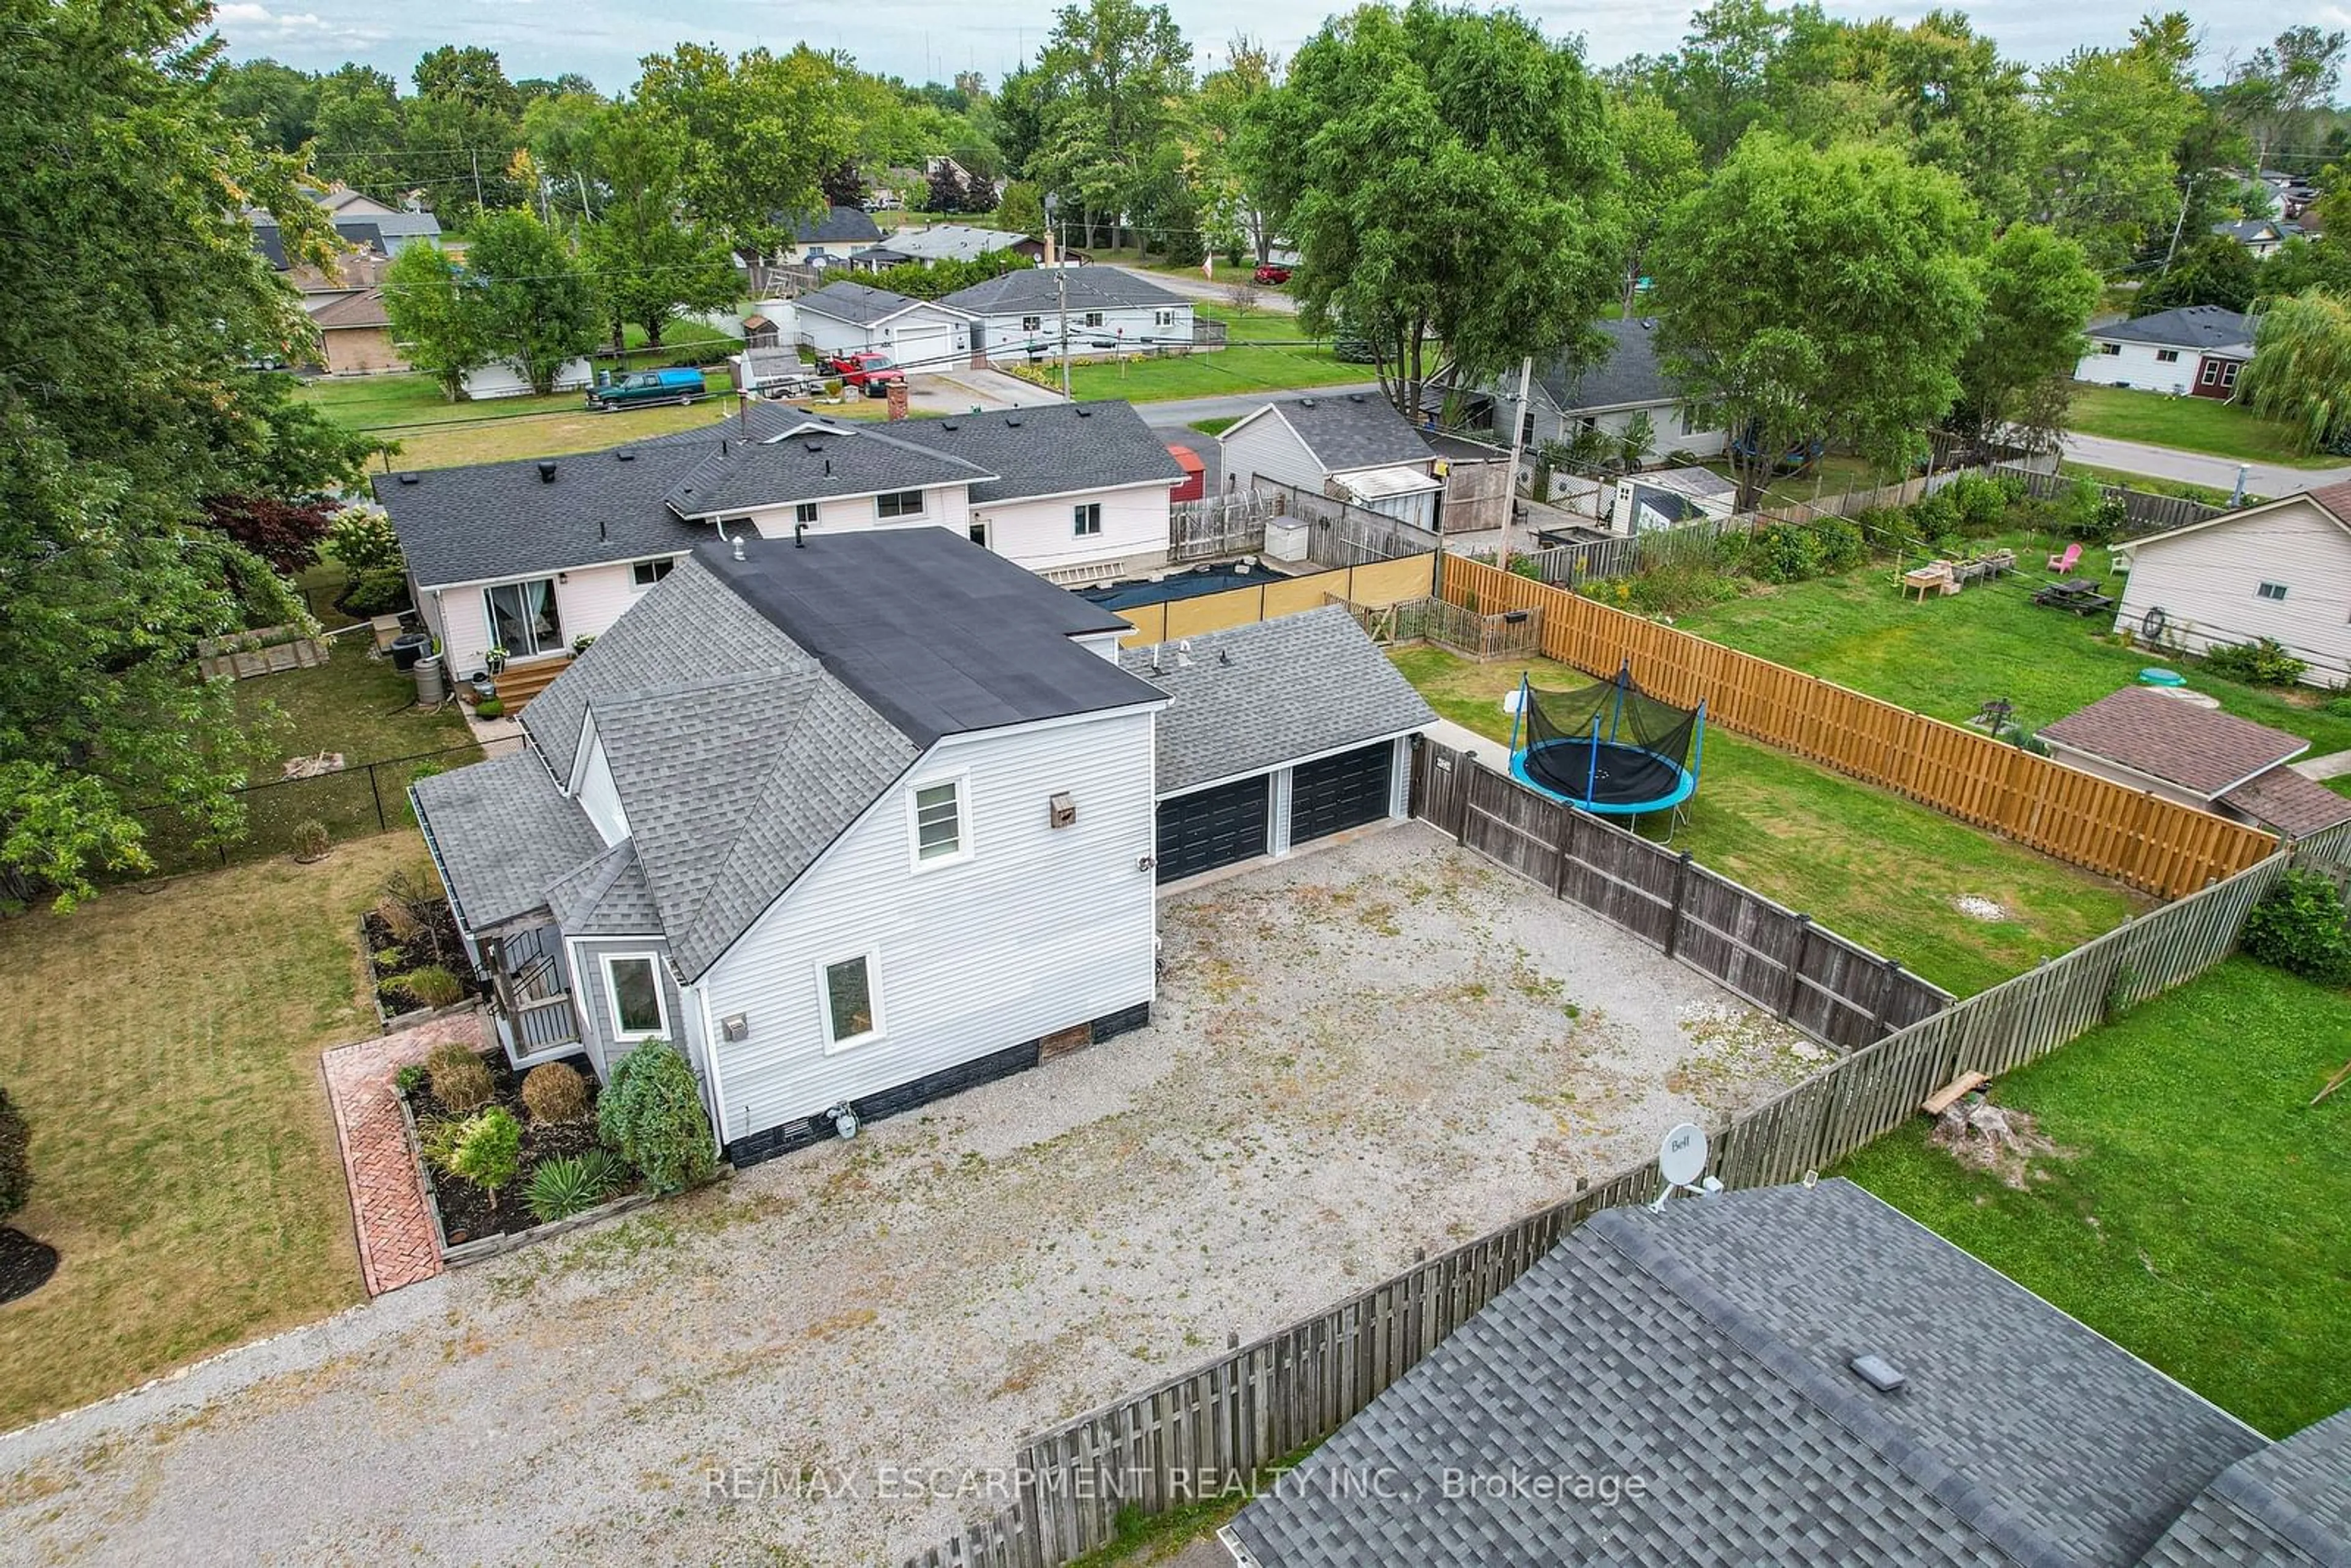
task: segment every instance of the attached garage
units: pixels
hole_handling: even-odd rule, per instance
[[[1157,810],[1156,876],[1160,882],[1173,881],[1242,862],[1270,852],[1270,778],[1260,776],[1161,800]]]
[[[1121,664],[1161,689],[1171,701],[1157,721],[1156,877],[1173,883],[1405,814],[1406,750],[1412,736],[1435,720],[1432,711],[1343,609],[1333,606],[1207,634],[1172,644],[1123,650]]]

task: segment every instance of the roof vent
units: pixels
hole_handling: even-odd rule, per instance
[[[1089,406],[1080,405],[1073,410],[1076,418],[1090,418],[1093,411]]]
[[[1302,409],[1311,409],[1316,406],[1316,400],[1310,398],[1301,398],[1298,402],[1298,406]]]
[[[539,460],[537,465],[539,478],[542,483],[553,483],[557,477],[558,464],[554,459]]]
[[[1359,392],[1348,394],[1349,402],[1362,405],[1365,401],[1364,394]]]
[[[959,422],[953,420],[941,420],[939,427],[944,431],[952,432],[959,429]]]
[[[634,461],[637,455],[634,450],[630,448],[622,448],[615,453],[615,460],[620,463],[630,463]]]
[[[1007,426],[1010,428],[1018,428],[1023,423],[1022,420],[1018,414],[1008,415],[1005,422]]]
[[[421,476],[413,472],[402,472],[396,476],[396,483],[402,486],[413,486],[419,484]]]
[[[1849,1364],[1851,1370],[1882,1394],[1891,1394],[1904,1387],[1907,1380],[1901,1372],[1883,1358],[1873,1354],[1854,1357]]]
[[[812,454],[822,452],[823,448],[821,442],[814,440],[809,440],[804,443],[804,451]]]

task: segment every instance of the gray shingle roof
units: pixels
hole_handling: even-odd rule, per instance
[[[1443,1565],[1511,1563],[2134,1563],[2217,1472],[2263,1445],[2258,1434],[1856,1187],[1835,1181],[1677,1202],[1661,1215],[1619,1208],[1593,1218],[1317,1450],[1276,1496],[1253,1501],[1231,1525],[1263,1568],[1406,1562]],[[1446,1471],[1642,1479],[1644,1494],[1606,1506],[1568,1499],[1443,1494]],[[1877,1395],[1848,1369],[1860,1354],[1883,1355],[1909,1380],[1896,1395]],[[1396,1498],[1336,1493],[1337,1477],[1384,1470]]]
[[[1656,356],[1652,319],[1645,318],[1599,321],[1594,328],[1605,340],[1604,355],[1577,372],[1570,368],[1564,356],[1557,356],[1539,370],[1538,380],[1562,413],[1574,413],[1631,406],[1647,406],[1676,402],[1679,396],[1666,376]],[[1514,395],[1516,378],[1505,378]]]
[[[2120,322],[2091,327],[2086,335],[2095,340],[2199,349],[2251,348],[2252,335],[2246,316],[2219,306],[2200,305],[2175,308]]]
[[[799,434],[767,441],[731,441],[706,448],[703,459],[681,476],[663,498],[670,510],[689,517],[721,517],[789,501],[857,496],[961,483],[967,485],[995,477],[986,467],[883,433],[809,422]]]
[[[392,522],[415,580],[423,587],[555,571],[585,565],[680,552],[715,536],[708,525],[688,524],[668,509],[664,498],[675,482],[717,446],[716,436],[697,431],[691,442],[647,441],[605,452],[562,456],[553,484],[541,482],[536,459],[376,476],[372,489]]]
[[[1327,607],[1190,638],[1189,664],[1180,663],[1172,646],[1160,649],[1160,674],[1151,674],[1152,649],[1123,650],[1121,664],[1173,699],[1156,723],[1157,790],[1165,796],[1423,727],[1437,720],[1427,704],[1340,606]]]
[[[868,243],[881,238],[881,230],[870,214],[856,207],[832,205],[821,214],[803,214],[792,219],[794,238],[797,243]]]
[[[1157,480],[1174,486],[1183,475],[1162,440],[1132,405],[1122,402],[1091,402],[905,423],[893,433],[930,449],[959,457],[998,476],[973,483],[969,494],[976,504]]]
[[[2346,1409],[2241,1460],[2216,1478],[2145,1559],[2151,1568],[2198,1568],[2224,1563],[2237,1568],[2336,1568],[2351,1561],[2351,1409]]]
[[[634,841],[626,838],[549,885],[546,904],[567,936],[660,936],[664,924],[637,856]]]
[[[811,536],[802,549],[785,540],[752,541],[742,562],[715,543],[696,552],[695,560],[922,749],[948,735],[1153,702],[1160,694],[1071,639],[1081,634],[1125,632],[1125,621],[942,528],[917,528]]]
[[[1434,455],[1419,432],[1376,392],[1308,396],[1277,402],[1270,405],[1295,432],[1327,474],[1401,464],[1426,465]],[[1233,434],[1229,427],[1219,442]]]
[[[982,228],[976,225],[949,224],[918,229],[902,228],[894,232],[890,242],[893,247],[915,258],[970,260],[1019,245],[1024,236],[1008,231]]]
[[[1096,265],[1058,269],[1066,281],[1067,305],[1073,315],[1087,309],[1189,306],[1188,298],[1120,267]],[[1023,268],[943,297],[941,303],[978,316],[1045,314],[1059,310],[1055,269]]]
[[[471,765],[420,780],[413,787],[422,819],[447,876],[449,895],[467,928],[480,933],[541,907],[549,884],[601,852],[604,846],[580,808],[559,793],[538,756],[525,752]]]
[[[860,325],[871,325],[923,302],[894,292],[843,280],[829,284],[797,299],[794,304],[798,312],[817,314]]]

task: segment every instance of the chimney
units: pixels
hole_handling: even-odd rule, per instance
[[[893,381],[887,385],[887,419],[892,422],[903,421],[909,417],[907,385],[902,381]]]
[[[538,471],[540,481],[544,484],[550,484],[556,481],[558,470],[558,463],[550,458],[538,462]]]

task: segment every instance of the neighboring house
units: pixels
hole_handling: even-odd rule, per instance
[[[2234,510],[2200,523],[2126,542],[2116,547],[2130,570],[2116,624],[2146,641],[2199,654],[2216,645],[2241,644],[2269,636],[2311,665],[2305,682],[2334,686],[2351,679],[2351,485],[2335,485]]]
[[[973,316],[939,302],[923,301],[860,283],[834,282],[794,301],[799,342],[825,356],[871,350],[883,353],[911,372],[941,371],[967,365],[975,350]]]
[[[1313,767],[1307,747],[1380,741],[1398,716],[1392,693],[1362,695],[1353,674],[1384,661],[1348,620],[1317,619],[1290,641],[1151,678],[1117,654],[1125,622],[946,533],[925,529],[901,540],[864,533],[705,543],[569,667],[523,715],[527,750],[417,782],[412,798],[470,952],[494,984],[498,1030],[517,1067],[584,1051],[599,1074],[643,1039],[673,1041],[696,1067],[721,1151],[739,1166],[836,1134],[843,1113],[881,1118],[1148,1023],[1155,996],[1159,778],[1238,767],[1296,776]],[[1254,707],[1232,725],[1162,722],[1191,707],[1278,701],[1277,678],[1301,682],[1324,708],[1301,734],[1286,736],[1288,707]],[[1345,679],[1317,669],[1325,657],[1347,663]]]
[[[792,219],[792,236],[771,259],[797,265],[820,265],[819,257],[844,258],[856,250],[881,241],[883,234],[870,214],[859,208],[835,205],[821,214],[801,215]],[[779,227],[784,221],[779,214],[775,220]]]
[[[1628,535],[1705,518],[1727,518],[1734,513],[1737,484],[1710,469],[1694,466],[1643,472],[1616,480],[1613,505],[1606,519],[1613,532]]]
[[[506,361],[496,361],[464,373],[461,383],[466,401],[488,401],[535,394],[528,379]],[[558,368],[552,381],[553,392],[581,391],[594,384],[595,368],[586,357],[566,361]]]
[[[1531,452],[1547,443],[1572,444],[1585,432],[1597,430],[1620,443],[1636,416],[1647,414],[1653,433],[1647,458],[1679,450],[1702,458],[1720,455],[1728,445],[1728,432],[1684,400],[1666,378],[1656,351],[1653,318],[1597,322],[1607,347],[1602,359],[1580,371],[1571,369],[1562,355],[1538,361],[1524,406],[1519,401],[1520,374],[1515,370],[1496,376],[1478,390],[1494,401],[1493,431],[1506,443],[1515,423],[1522,448]]]
[[[2136,390],[2228,400],[2233,397],[2237,381],[2253,351],[2251,326],[2245,315],[2216,306],[2203,305],[2180,308],[2127,320],[2090,327],[2086,333],[2092,347],[2077,364],[2074,380]]]
[[[943,260],[971,261],[1001,251],[1016,251],[1024,243],[1023,236],[1009,232],[959,224],[946,224],[919,228],[900,228],[890,236],[890,247],[928,267]]]
[[[1408,813],[1409,738],[1436,721],[1426,703],[1341,607],[1334,605],[1164,644],[1124,650],[1120,662],[1171,698],[1157,722],[1156,875],[1169,883]]]
[[[337,184],[306,193],[327,212],[337,233],[352,245],[379,250],[390,257],[412,244],[440,239],[441,231],[436,218],[412,196],[410,205],[397,208]],[[256,207],[246,214],[255,232],[255,246],[281,271],[288,266],[281,232],[275,216]]]
[[[2022,1564],[2099,1568],[2221,1563],[2290,1565],[2343,1563],[2351,1552],[2351,1420],[2336,1416],[2278,1444],[1848,1181],[1833,1179],[1594,1214],[1238,1514],[1220,1534],[1236,1563],[1253,1568],[1350,1568],[1378,1563],[1465,1568],[1500,1563],[1835,1563],[1855,1568]]]
[[[1420,433],[1379,394],[1338,392],[1269,402],[1231,424],[1217,438],[1227,488],[1239,490],[1263,479],[1339,498],[1431,532],[1441,525],[1445,463]]]
[[[2220,712],[2210,697],[2148,686],[2130,686],[2116,691],[2038,730],[2053,758],[2110,781],[2293,838],[2305,837],[2351,821],[2351,799],[2338,795],[2287,766],[2310,748],[2304,738]]]
[[[329,376],[350,376],[408,370],[408,364],[392,341],[391,325],[380,287],[306,298],[305,307],[320,335],[319,368]]]
[[[2301,236],[2303,232],[2300,225],[2289,221],[2261,219],[2246,219],[2214,223],[2211,232],[2236,239],[2257,260],[2266,258],[2280,249],[2288,239]]]
[[[818,537],[877,529],[945,529],[1061,582],[1113,580],[1165,563],[1171,492],[1182,472],[1133,407],[1122,402],[1081,403],[874,426],[832,424],[787,406],[760,402],[747,407],[740,421],[595,453],[378,476],[373,485],[405,552],[413,599],[455,676],[483,672],[489,647],[506,648],[511,674],[546,677],[559,669],[576,638],[603,633],[686,553],[716,536]]]
[[[1071,353],[1081,357],[1158,347],[1188,347],[1193,343],[1194,302],[1134,273],[1112,267],[1071,265],[1058,267],[1024,268],[945,296],[938,304],[977,319],[971,350],[1000,358],[1058,356],[1064,288]]]

